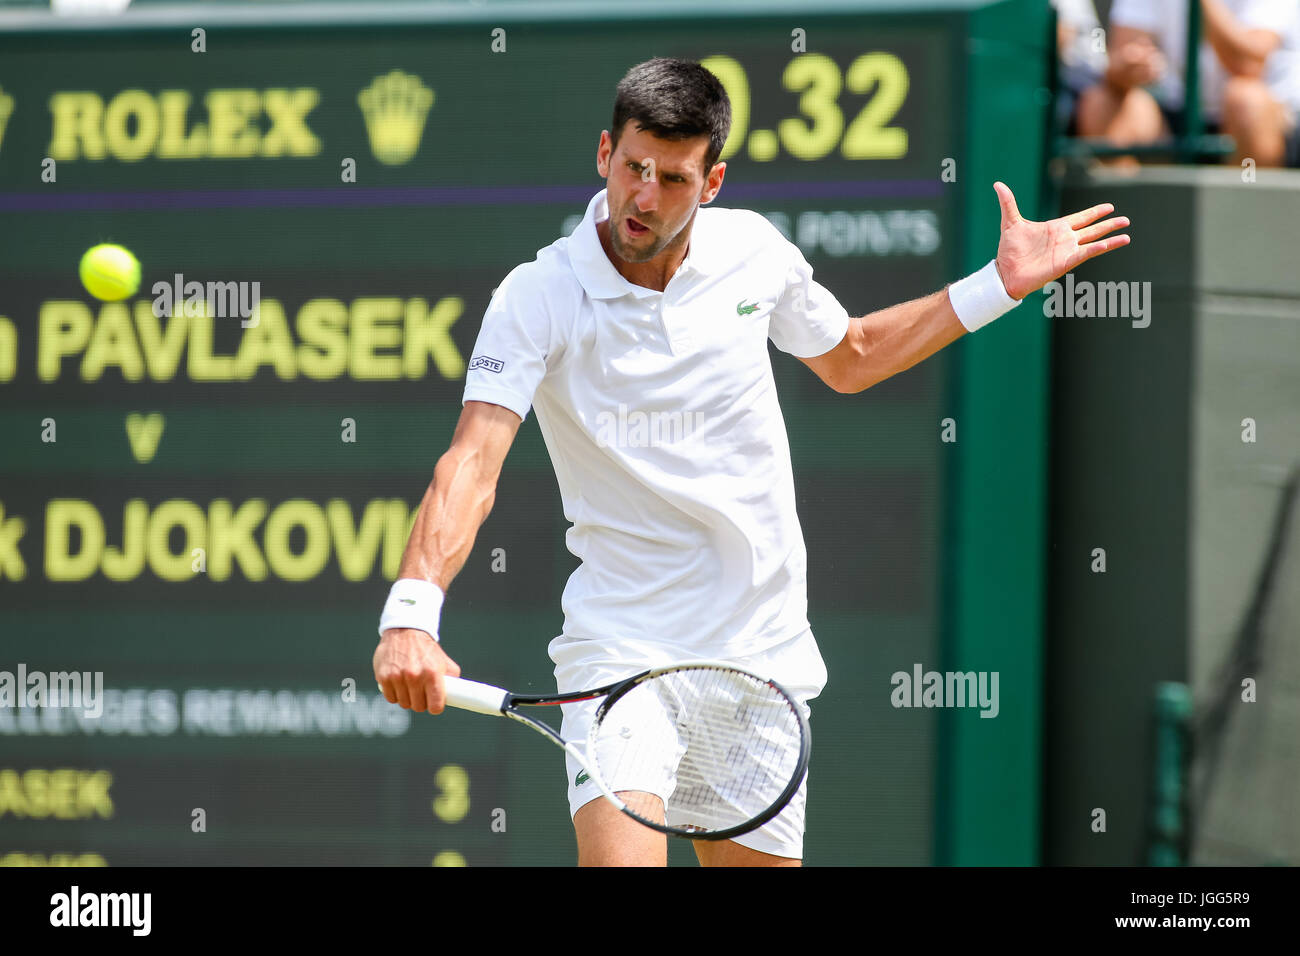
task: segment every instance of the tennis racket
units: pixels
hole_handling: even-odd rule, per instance
[[[502,688],[454,677],[445,678],[447,705],[487,715],[504,716],[534,729],[573,756],[603,796],[622,812],[658,832],[695,839],[723,840],[754,830],[776,816],[796,793],[807,770],[811,735],[802,709],[777,682],[723,662],[695,661],[651,669],[604,687],[564,694],[539,696],[516,694]],[[553,728],[519,709],[553,706],[602,698],[585,741],[567,741]]]

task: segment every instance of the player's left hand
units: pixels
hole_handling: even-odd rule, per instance
[[[1014,298],[1021,299],[1091,258],[1128,244],[1131,238],[1125,234],[1103,238],[1116,229],[1130,225],[1128,217],[1115,217],[1099,222],[1100,218],[1115,210],[1113,204],[1106,203],[1042,223],[1021,218],[1010,188],[998,181],[994,185],[1001,207],[1001,231],[996,261],[998,270],[1008,294]]]

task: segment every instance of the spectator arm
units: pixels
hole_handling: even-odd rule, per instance
[[[1249,27],[1237,21],[1222,0],[1201,0],[1202,6],[1205,37],[1229,74],[1253,78],[1262,77],[1267,57],[1281,44],[1281,36],[1270,30]]]

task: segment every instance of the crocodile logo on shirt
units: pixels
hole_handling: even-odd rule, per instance
[[[590,780],[589,776],[585,770],[580,770],[575,779],[575,786],[581,786],[585,784]]]
[[[736,310],[738,315],[748,315],[758,310],[759,306],[757,302],[746,306],[743,299],[737,304]]]

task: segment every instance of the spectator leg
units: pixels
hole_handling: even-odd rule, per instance
[[[1233,77],[1226,82],[1222,112],[1224,132],[1236,139],[1237,151],[1228,161],[1239,166],[1245,158],[1252,158],[1258,167],[1275,167],[1282,166],[1285,152],[1286,121],[1284,107],[1274,99],[1265,84],[1256,78]]]
[[[1158,105],[1148,92],[1140,88],[1118,90],[1106,83],[1100,83],[1082,91],[1078,107],[1078,127],[1081,137],[1103,137],[1118,146],[1149,143],[1168,135],[1168,130]],[[1122,166],[1137,166],[1135,157],[1118,157],[1115,164]]]

